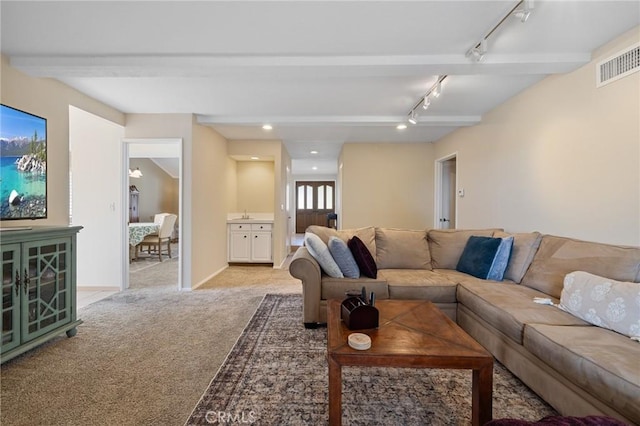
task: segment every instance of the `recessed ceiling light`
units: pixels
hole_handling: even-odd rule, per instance
[[[313,166],[312,169],[312,170],[316,170],[319,168],[317,166]]]
[[[272,125],[268,124],[265,124],[261,127],[265,130],[271,130],[273,129]]]
[[[318,151],[314,150],[313,150],[309,152],[311,153],[309,154],[315,154],[313,155],[318,154]]]
[[[405,130],[407,127],[407,125],[405,124],[398,124],[396,128],[399,130]]]
[[[255,156],[253,156],[249,158],[251,158],[251,160],[259,160],[259,157]]]

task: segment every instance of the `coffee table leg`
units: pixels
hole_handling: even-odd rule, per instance
[[[328,358],[329,374],[329,425],[334,426],[340,426],[342,418],[341,403],[342,382],[341,379],[341,365],[339,364],[329,356]]]
[[[475,426],[480,426],[492,420],[492,397],[493,375],[493,365],[491,364],[478,370],[473,370],[472,387],[472,424]]]

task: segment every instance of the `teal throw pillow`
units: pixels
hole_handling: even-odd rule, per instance
[[[471,236],[468,240],[455,270],[483,279],[502,280],[507,266],[513,243],[513,237],[504,238],[498,238],[475,236]]]
[[[315,234],[306,231],[304,239],[305,245],[311,255],[319,264],[324,272],[328,275],[335,278],[345,278],[339,267],[333,258],[327,246],[321,238]]]
[[[360,278],[360,270],[346,242],[336,236],[332,236],[329,238],[328,247],[333,258],[346,278]]]

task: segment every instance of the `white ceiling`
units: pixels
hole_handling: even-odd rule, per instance
[[[294,160],[294,173],[314,173],[306,169],[313,164],[321,165],[316,173],[327,173],[327,167],[336,172],[337,156],[344,142],[432,142],[459,127],[480,123],[483,114],[551,73],[566,73],[588,62],[593,50],[640,23],[640,1],[535,1],[530,19],[525,23],[510,15],[488,39],[488,55],[478,64],[464,55],[517,5],[518,1],[229,1],[105,1],[1,1],[1,52],[9,57],[11,65],[33,76],[55,78],[125,113],[194,113],[200,123],[211,126],[228,139],[281,139]],[[418,124],[399,132],[396,127],[438,78],[446,74],[443,93],[419,119]],[[265,122],[274,125],[270,132],[260,128]]]

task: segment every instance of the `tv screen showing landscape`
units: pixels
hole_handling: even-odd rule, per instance
[[[47,217],[47,122],[44,118],[4,105],[0,105],[0,220],[41,219]]]

